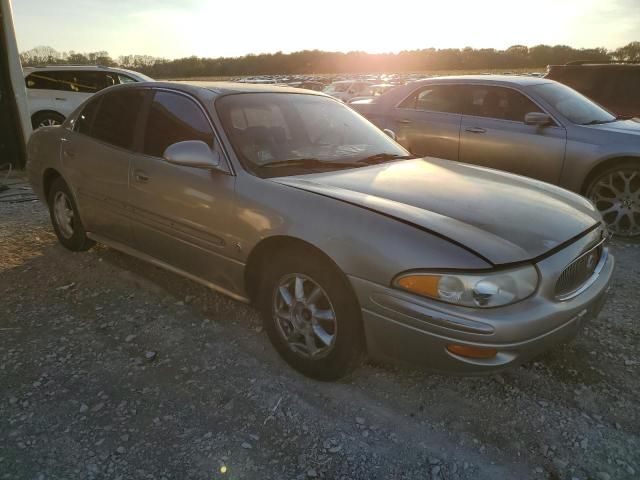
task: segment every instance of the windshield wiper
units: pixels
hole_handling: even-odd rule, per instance
[[[381,153],[369,156],[357,161],[357,163],[361,163],[371,165],[382,163],[393,160],[412,159],[419,158],[414,155],[402,155],[385,153]]]
[[[617,118],[615,118],[611,120],[594,120],[584,123],[580,124],[584,126],[592,125],[596,125],[603,124],[612,123],[620,119]]]
[[[294,159],[290,159],[273,162],[261,166],[261,168],[291,167],[329,167],[353,167],[355,163],[342,162],[324,161],[317,158],[298,158]]]

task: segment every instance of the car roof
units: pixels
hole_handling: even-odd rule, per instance
[[[520,86],[537,85],[547,83],[553,83],[553,81],[544,79],[539,77],[535,77],[520,75],[459,75],[457,76],[452,76],[434,77],[413,82],[412,85],[440,83],[455,83],[459,84],[474,83],[480,83],[488,85],[504,85],[502,86],[516,85]]]
[[[140,73],[135,71],[117,67],[113,67],[97,65],[45,65],[39,66],[23,67],[23,72],[26,74],[39,71],[49,71],[53,70],[62,71],[109,71],[118,73],[128,73],[136,75],[141,75]]]
[[[205,92],[211,95],[220,97],[228,95],[244,93],[287,93],[323,96],[332,98],[321,92],[312,91],[284,85],[240,83],[236,82],[186,81],[155,81],[153,82],[146,82],[132,83],[110,87],[109,90],[128,88],[150,87],[157,88],[165,88],[180,91],[194,95]]]

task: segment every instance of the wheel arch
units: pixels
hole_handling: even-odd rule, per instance
[[[54,168],[50,167],[43,172],[42,181],[43,193],[46,200],[48,203],[49,193],[52,185],[54,181],[58,178],[63,178],[60,172]]]
[[[34,124],[36,119],[39,115],[46,114],[54,114],[59,116],[63,118],[63,120],[66,120],[66,116],[63,114],[55,110],[49,109],[45,109],[34,112],[31,116],[32,127]]]
[[[338,272],[344,275],[344,273],[333,259],[328,254],[318,247],[300,238],[287,235],[276,235],[262,239],[250,252],[245,268],[244,277],[245,292],[252,301],[256,301],[261,275],[268,262],[273,256],[282,251],[289,251],[313,255],[332,266]]]
[[[587,194],[587,189],[590,184],[599,174],[612,167],[620,163],[627,162],[637,162],[640,166],[640,155],[636,156],[632,155],[618,155],[603,159],[589,171],[584,180],[580,190],[580,194],[585,195]]]

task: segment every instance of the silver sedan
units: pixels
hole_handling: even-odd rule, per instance
[[[433,156],[500,169],[549,182],[585,195],[597,206],[612,233],[622,236],[640,236],[640,119],[620,119],[569,87],[551,80],[521,76],[489,76],[483,75],[433,78],[398,87],[373,100],[357,101],[350,105],[380,127],[394,132],[399,142],[415,154]]]
[[[606,246],[602,218],[589,201],[561,188],[515,175],[435,158],[416,158],[351,109],[324,94],[288,88],[233,84],[198,84],[145,83],[109,88],[89,99],[59,127],[47,127],[34,132],[28,147],[28,173],[35,190],[50,207],[52,224],[60,242],[71,251],[87,250],[97,241],[201,283],[241,301],[254,303],[262,312],[265,328],[275,348],[290,365],[309,376],[325,380],[339,378],[354,369],[365,357],[406,361],[444,372],[467,374],[487,373],[514,366],[575,335],[584,322],[599,314],[615,263]]]

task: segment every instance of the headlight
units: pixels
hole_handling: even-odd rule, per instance
[[[521,268],[491,272],[464,274],[453,272],[414,272],[402,274],[395,278],[393,285],[398,288],[423,296],[453,304],[469,307],[477,307],[486,308],[502,306],[514,303],[526,298],[535,292],[538,284],[538,274],[534,266],[529,265]]]

